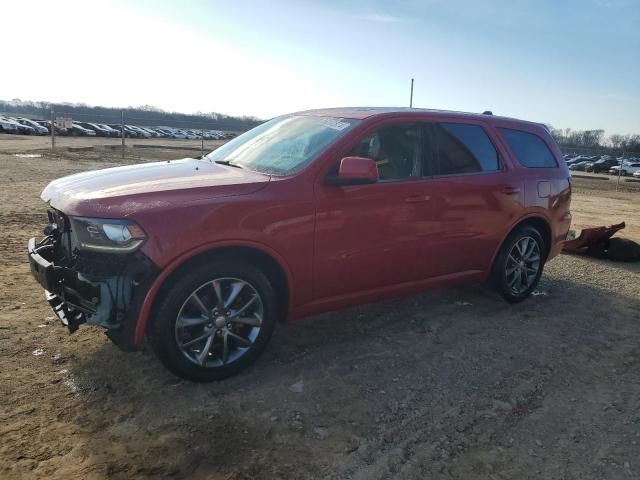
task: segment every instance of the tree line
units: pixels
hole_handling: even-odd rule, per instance
[[[143,126],[165,126],[177,128],[196,129],[204,128],[213,130],[234,131],[247,131],[263,121],[251,116],[236,117],[215,112],[207,113],[186,114],[177,112],[168,112],[153,106],[128,107],[124,109],[80,104],[14,100],[8,101],[0,100],[0,112],[11,115],[42,119],[49,119],[53,110],[55,116],[67,116],[79,121],[110,124],[121,124],[123,111],[125,123]],[[550,127],[550,131],[560,146],[568,149],[573,148],[610,150],[620,152],[640,152],[640,135],[636,134],[623,135],[615,134],[606,137],[604,129],[584,130],[561,129]]]
[[[174,112],[168,112],[153,106],[130,107],[122,109],[116,108],[67,103],[55,103],[35,101],[22,101],[18,99],[9,101],[0,100],[0,112],[14,116],[22,116],[43,120],[50,119],[52,112],[57,117],[61,116],[70,117],[75,121],[108,124],[120,124],[122,120],[122,112],[124,112],[124,123],[142,126],[163,126],[190,129],[198,129],[203,128],[212,130],[235,131],[245,131],[252,128],[263,121],[253,117],[245,116],[239,117],[222,114],[217,112],[189,114]]]
[[[560,129],[551,127],[550,132],[560,146],[568,148],[609,149],[625,152],[640,152],[640,134],[626,134],[628,135],[614,134],[606,137],[604,129],[584,130]]]

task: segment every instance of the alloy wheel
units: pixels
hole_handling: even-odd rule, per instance
[[[238,278],[225,277],[208,281],[191,293],[182,306],[175,321],[175,339],[178,347],[184,356],[193,363],[202,367],[213,368],[230,364],[238,360],[251,350],[260,332],[263,323],[264,309],[262,299],[257,290],[250,283]]]
[[[528,235],[519,239],[514,245],[508,255],[505,268],[506,281],[513,293],[517,295],[524,293],[534,282],[539,272],[541,265],[541,256],[540,247],[537,241]]]

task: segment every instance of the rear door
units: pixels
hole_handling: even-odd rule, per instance
[[[427,174],[431,177],[425,190],[429,196],[433,213],[431,224],[432,233],[429,247],[439,253],[429,270],[440,275],[478,272],[488,270],[494,254],[503,238],[506,229],[520,214],[523,208],[524,186],[521,179],[505,160],[505,156],[489,127],[477,122],[448,121],[425,124],[425,136],[432,147],[426,159]]]
[[[532,125],[515,125],[507,124],[497,129],[511,153],[511,157],[518,164],[522,176],[525,180],[525,204],[529,210],[534,208],[548,218],[551,229],[551,248],[557,253],[566,237],[571,221],[570,207],[571,189],[569,172],[563,160],[559,148],[547,130],[540,126]]]

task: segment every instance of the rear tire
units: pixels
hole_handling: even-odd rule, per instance
[[[238,260],[225,259],[208,262],[185,271],[185,275],[175,281],[155,310],[155,317],[149,332],[149,340],[159,358],[168,369],[179,377],[192,381],[205,382],[219,380],[233,375],[246,368],[255,361],[267,345],[276,323],[277,303],[275,291],[268,279],[261,270],[251,264]]]
[[[538,284],[542,274],[547,250],[543,239],[539,231],[531,226],[525,225],[515,229],[504,242],[494,262],[491,275],[492,283],[497,292],[509,303],[518,303],[529,297]]]

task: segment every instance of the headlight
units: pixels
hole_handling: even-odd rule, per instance
[[[146,234],[136,223],[127,220],[101,219],[78,217],[71,217],[71,222],[72,230],[76,238],[81,249],[105,252],[122,253],[128,253],[134,251],[143,243],[146,238]]]

